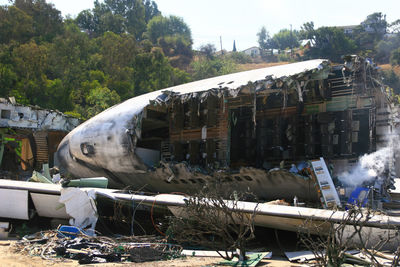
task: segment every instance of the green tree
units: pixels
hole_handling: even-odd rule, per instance
[[[368,31],[378,36],[376,37],[378,38],[382,38],[385,33],[386,33],[388,24],[386,20],[386,15],[384,15],[380,12],[376,12],[367,16],[367,17],[361,24],[364,28],[365,31]]]
[[[214,44],[205,44],[200,47],[200,52],[208,59],[213,59],[216,52],[216,48]]]
[[[134,80],[133,82],[134,72],[133,66],[137,51],[136,42],[133,36],[125,34],[119,35],[111,32],[107,32],[100,38],[97,41],[99,45],[99,53],[101,60],[101,69],[103,70],[104,74],[110,77],[107,82],[107,87],[115,91],[124,99],[134,96]]]
[[[45,74],[44,74],[47,68],[48,52],[48,47],[44,45],[38,45],[33,41],[19,46],[13,49],[12,54],[15,72],[18,76],[18,80],[15,86],[15,90],[19,92],[19,95],[24,96],[32,104],[45,107],[49,99],[47,98],[45,89],[47,78]]]
[[[198,80],[228,74],[232,73],[237,71],[237,65],[233,60],[228,57],[220,56],[221,57],[216,57],[212,59],[205,58],[201,58],[191,63],[193,73],[192,76],[194,80]]]
[[[382,71],[383,80],[384,84],[390,86],[388,87],[393,88],[395,94],[399,95],[400,93],[400,77],[394,72],[393,68],[391,69]]]
[[[77,25],[82,29],[86,31],[90,36],[95,37],[103,35],[105,32],[110,31],[118,34],[122,33],[126,31],[126,19],[119,14],[113,13],[108,6],[104,3],[100,3],[97,1],[95,1],[93,10],[84,10],[77,15],[76,21]]]
[[[154,47],[150,50],[141,50],[139,54],[135,57],[134,68],[135,95],[139,95],[145,93],[176,85],[190,81],[190,79],[187,73],[171,66],[167,58],[165,57],[161,48]]]
[[[153,44],[162,48],[164,53],[170,60],[172,66],[186,69],[193,57],[191,32],[189,27],[181,18],[174,16],[165,17],[161,16],[155,16],[148,22],[146,36]]]
[[[27,42],[33,35],[34,31],[33,24],[33,20],[31,16],[30,16],[20,9],[14,6],[0,6],[0,43],[8,44],[12,41],[23,43]]]
[[[400,47],[396,49],[391,52],[390,61],[391,64],[394,65],[400,65]]]
[[[143,34],[146,30],[147,22],[152,18],[160,14],[156,4],[152,1],[146,0],[105,0],[103,4],[96,0],[94,3],[94,8],[91,10],[85,10],[79,13],[76,19],[76,21],[80,28],[88,32],[93,36],[102,36],[106,31],[111,31],[118,34],[126,32],[135,36],[136,40],[141,40]]]
[[[87,109],[86,118],[88,118],[94,116],[108,108],[120,102],[121,100],[118,94],[114,91],[106,87],[101,87],[100,84],[96,83],[96,85],[92,87],[87,97],[86,98],[87,106],[86,111]]]
[[[283,50],[287,48],[294,48],[299,46],[298,37],[298,33],[297,31],[293,31],[286,29],[282,29],[272,37],[273,48],[275,48]]]
[[[60,78],[67,87],[70,90],[79,86],[82,80],[88,79],[86,75],[88,68],[88,63],[89,57],[95,48],[93,42],[91,42],[86,34],[81,32],[75,24],[70,21],[64,24],[65,25],[63,34],[56,37],[50,47],[48,60],[50,69],[47,73],[47,76],[51,79]]]
[[[37,79],[39,80],[43,78],[43,74],[47,68],[48,52],[48,47],[44,45],[37,45],[34,41],[28,42],[30,43],[23,44],[17,47],[13,51],[13,61],[19,77],[23,79],[29,80],[33,80]]]
[[[311,22],[307,22],[302,25],[299,34],[299,38],[301,39],[305,39],[314,40],[315,38],[315,33],[314,24],[311,20]]]
[[[164,53],[169,59],[170,62],[173,67],[178,67],[184,70],[191,61],[193,56],[193,52],[191,46],[192,44],[185,39],[182,35],[175,35],[171,36],[160,37],[158,40],[158,46],[162,48]]]
[[[388,31],[392,33],[399,34],[400,32],[400,19],[395,20],[397,21],[392,22],[389,26],[388,30],[390,30]]]
[[[145,7],[142,0],[105,0],[105,4],[110,10],[114,15],[119,15],[125,19],[125,27],[127,31],[131,34],[135,36],[135,38],[139,40],[142,39],[142,35],[146,29],[145,11]]]
[[[302,25],[301,36],[309,38],[313,44],[313,45],[310,49],[306,51],[305,56],[311,58],[326,58],[331,60],[337,62],[341,61],[341,56],[352,53],[356,52],[357,48],[354,41],[349,38],[344,34],[343,30],[335,27],[321,27],[315,30],[313,27],[313,22]]]
[[[270,37],[268,32],[264,26],[263,26],[257,34],[258,38],[258,42],[260,49],[264,50],[267,49],[271,49],[273,45],[271,37]]]
[[[61,33],[63,29],[63,22],[61,12],[55,8],[53,4],[48,3],[44,0],[15,0],[13,5],[23,11],[33,19],[33,26],[34,35],[38,41],[44,41],[48,42],[52,40],[55,36]]]
[[[8,96],[10,92],[14,89],[17,80],[17,76],[13,69],[11,65],[5,64],[0,63],[0,93],[1,97]]]
[[[182,18],[172,15],[168,17],[156,16],[150,20],[147,26],[147,36],[153,44],[157,44],[159,38],[167,36],[176,36],[178,35],[183,37],[188,43],[192,44],[191,30],[188,25],[184,22]]]
[[[355,29],[355,36],[354,38],[356,43],[361,49],[366,50],[368,49],[373,50],[377,43],[383,39],[384,35],[387,31],[388,24],[386,20],[386,16],[379,12],[375,12],[375,13],[368,15],[366,19]]]
[[[149,0],[145,0],[144,2],[145,12],[145,20],[147,24],[153,17],[161,15],[161,13],[158,9],[158,8],[157,4],[153,1]]]
[[[396,35],[391,37],[385,38],[383,40],[379,41],[375,47],[375,52],[374,59],[379,62],[382,63],[388,63],[390,59],[391,52],[397,48],[400,47],[400,35]]]

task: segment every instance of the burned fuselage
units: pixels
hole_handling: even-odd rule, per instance
[[[379,80],[375,66],[370,62],[358,57],[351,57],[344,65],[333,66],[326,60],[313,60],[232,74],[186,84],[135,97],[105,111],[82,124],[65,137],[58,149],[58,157],[63,168],[74,176],[83,177],[106,176],[117,187],[130,186],[156,192],[187,192],[212,179],[220,179],[233,188],[248,188],[260,197],[266,199],[298,197],[305,199],[318,199],[313,182],[295,171],[286,171],[300,162],[322,157],[338,172],[343,171],[361,155],[374,151],[386,142],[385,136],[390,129],[389,117],[390,111],[389,99]]]

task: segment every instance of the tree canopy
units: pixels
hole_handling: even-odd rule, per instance
[[[162,33],[163,43],[152,43],[145,38],[149,23],[153,18],[162,16],[155,2],[147,0],[117,0],[95,1],[93,10],[84,10],[74,19],[63,19],[60,12],[44,0],[17,0],[9,6],[0,6],[0,91],[3,97],[14,96],[21,104],[30,104],[58,110],[84,118],[88,118],[109,107],[125,99],[144,93],[190,81],[189,74],[173,66],[174,61],[173,57],[180,53],[192,57],[190,28],[180,18],[174,17],[166,18],[170,23],[167,33]]]
[[[351,34],[344,33],[341,27],[322,27],[315,30],[313,22],[304,23],[300,31],[283,29],[271,37],[264,26],[256,35],[261,50],[298,48],[300,39],[310,39],[312,45],[295,58],[283,54],[278,57],[271,55],[257,60],[240,52],[216,53],[215,45],[207,44],[200,47],[199,51],[192,50],[193,42],[191,30],[182,18],[173,15],[165,16],[159,11],[156,2],[151,0],[95,0],[93,9],[84,10],[74,19],[62,17],[60,11],[45,0],[14,0],[8,5],[0,6],[0,92],[2,97],[14,96],[20,104],[38,105],[47,108],[60,110],[86,119],[106,108],[131,97],[193,80],[231,73],[240,70],[239,65],[268,59],[293,60],[322,57],[341,62],[341,56],[345,54],[358,53],[374,57],[381,63],[390,63],[394,66],[399,65],[399,52],[400,42],[399,19],[389,24],[382,13],[373,13],[358,25]],[[386,75],[393,84],[398,84],[391,71]]]

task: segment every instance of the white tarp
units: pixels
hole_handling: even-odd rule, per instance
[[[70,220],[70,224],[79,228],[82,229],[89,227],[94,231],[98,217],[96,205],[94,200],[95,198],[95,190],[86,191],[82,189],[78,188],[61,188],[61,195],[59,201],[60,203],[64,203],[66,211],[72,218]]]

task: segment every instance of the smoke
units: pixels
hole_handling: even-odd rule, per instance
[[[355,167],[348,172],[345,172],[339,175],[338,178],[345,186],[354,188],[361,185],[365,182],[371,182],[377,178],[381,177],[384,173],[386,168],[385,167],[390,160],[392,151],[388,146],[370,154],[366,154],[360,158]]]

